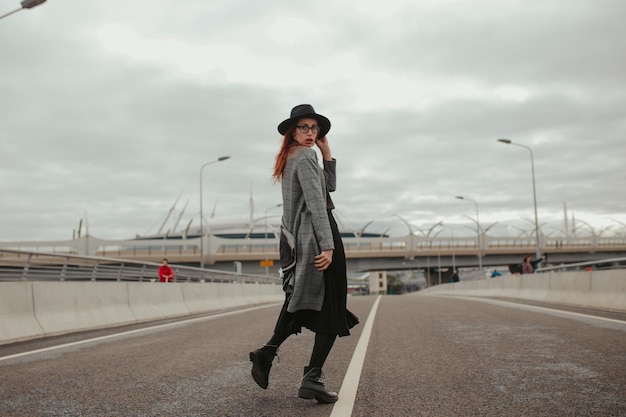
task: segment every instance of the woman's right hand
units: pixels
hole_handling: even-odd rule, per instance
[[[316,144],[320,150],[322,154],[322,156],[324,160],[332,160],[332,156],[328,141],[326,136],[323,137],[316,140]]]
[[[320,255],[315,256],[314,266],[319,270],[322,271],[327,269],[330,265],[332,262],[333,252],[332,248],[328,250],[323,250]]]

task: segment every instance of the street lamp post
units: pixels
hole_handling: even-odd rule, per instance
[[[536,259],[539,259],[541,256],[540,239],[540,232],[538,220],[536,191],[534,161],[533,152],[531,148],[525,145],[519,144],[513,142],[509,139],[502,138],[496,140],[499,142],[516,146],[522,147],[528,150],[530,155],[531,165],[532,182],[533,194],[534,216],[535,225],[536,245]]]
[[[450,226],[441,222],[440,226],[449,229],[451,233],[452,245],[451,243],[452,251],[452,266],[453,270],[456,270],[455,259],[455,248],[454,231],[453,227]]]
[[[231,156],[222,156],[216,160],[208,162],[202,165],[200,169],[199,183],[200,185],[200,268],[204,268],[204,245],[203,212],[203,199],[202,195],[203,187],[202,183],[203,175],[202,177],[203,170],[206,166],[229,159]]]
[[[267,250],[268,238],[268,224],[267,220],[268,216],[268,212],[273,209],[284,206],[282,205],[284,204],[277,204],[265,210],[265,222],[264,235],[265,241],[264,245],[263,250],[265,261],[265,270],[266,276],[269,275],[268,258]]]
[[[438,283],[440,286],[442,282],[441,267],[441,248],[439,244],[438,246],[438,252],[437,256],[438,262]]]
[[[23,9],[30,9],[39,5],[45,2],[47,0],[25,0],[20,2],[21,6],[21,7],[13,11],[3,15],[0,18],[1,19],[18,12],[19,11]]]
[[[456,196],[455,198],[457,199],[470,201],[474,203],[476,211],[477,236],[478,242],[477,240],[478,248],[478,249],[479,270],[482,276],[483,267],[482,266],[482,251],[481,236],[480,229],[479,216],[478,205],[476,201],[469,198],[467,198],[463,196]]]
[[[414,243],[414,235],[413,230],[410,223],[399,215],[398,214],[394,214],[394,216],[398,218],[408,227],[409,231],[409,247],[407,253],[407,259],[412,260],[413,260],[412,249],[413,251]]]

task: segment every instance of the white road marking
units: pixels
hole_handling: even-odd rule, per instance
[[[339,398],[335,404],[329,417],[347,417],[351,416],[356,396],[361,373],[366,354],[367,349],[371,335],[373,324],[381,297],[380,294],[375,301],[369,314],[360,337],[338,394]]]
[[[117,338],[129,335],[150,331],[202,321],[211,320],[228,316],[245,313],[256,310],[266,308],[272,307],[283,304],[279,303],[277,304],[265,305],[239,310],[221,313],[209,316],[190,319],[152,326],[134,330],[97,337],[69,343],[62,344],[6,356],[0,357],[0,361],[12,359],[65,348],[110,339]]]
[[[598,316],[573,312],[556,308],[541,307],[522,303],[484,298],[480,297],[453,296],[456,298],[460,298],[468,300],[472,300],[485,302],[523,309],[539,311],[547,313],[565,316],[569,316],[603,321],[625,325],[626,321]]]

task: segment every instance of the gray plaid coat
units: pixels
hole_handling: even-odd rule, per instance
[[[293,291],[288,306],[288,311],[293,312],[304,309],[321,310],[324,297],[324,284],[323,271],[318,271],[314,265],[314,256],[320,254],[323,250],[334,249],[333,238],[327,211],[327,185],[329,191],[334,191],[336,182],[336,160],[324,161],[324,171],[318,164],[316,152],[311,148],[303,146],[298,146],[289,157],[283,171],[282,180],[283,212],[282,225],[295,239],[295,250],[296,264],[293,282]],[[281,252],[281,259],[285,256]]]

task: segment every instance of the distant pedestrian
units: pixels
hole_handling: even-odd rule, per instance
[[[502,275],[497,269],[493,271],[491,275],[491,278],[493,278],[501,276]]]
[[[534,268],[531,262],[531,257],[526,255],[523,259],[522,265],[521,270],[522,268],[522,274],[533,274],[534,272]]]
[[[173,280],[174,276],[174,272],[172,268],[168,265],[168,261],[165,257],[162,261],[162,265],[159,267],[158,272],[159,278],[159,282],[170,282]]]
[[[451,275],[450,282],[452,283],[459,282],[460,280],[458,273],[457,269],[453,270],[453,274]]]

